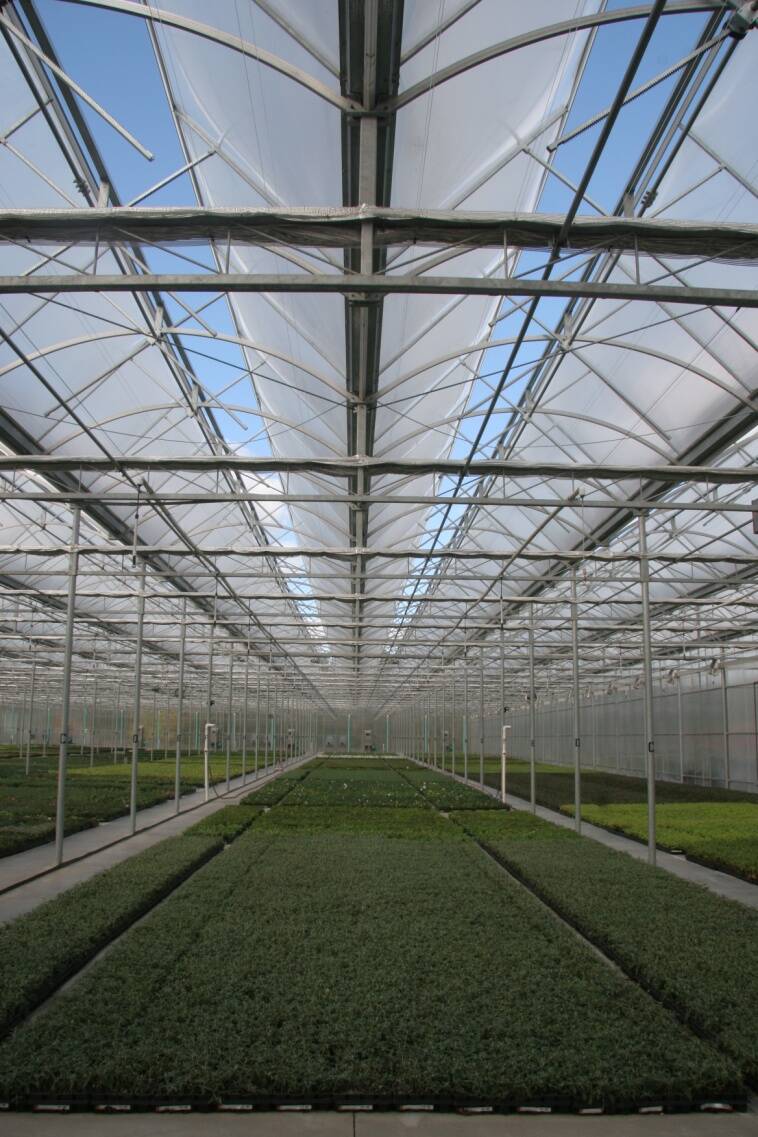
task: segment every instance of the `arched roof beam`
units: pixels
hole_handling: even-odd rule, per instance
[[[555,38],[601,26],[647,18],[651,12],[653,5],[642,5],[631,8],[600,12],[544,26],[489,46],[431,74],[384,104],[381,109],[387,111],[395,111],[465,72],[492,60],[526,47]],[[697,13],[723,9],[724,5],[716,0],[673,0],[667,6],[665,15]],[[95,2],[95,0],[74,0],[74,2]]]
[[[361,113],[360,105],[334,91],[324,83],[287,61],[237,36],[232,35],[212,26],[168,10],[144,6],[134,0],[66,0],[66,2],[118,12],[162,25],[169,26],[218,44],[241,54],[283,75],[343,112]]]

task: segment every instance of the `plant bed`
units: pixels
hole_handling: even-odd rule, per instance
[[[432,771],[415,769],[402,774],[434,807],[445,810],[470,809],[501,809],[505,808],[499,800],[479,790]]]
[[[258,789],[253,791],[242,798],[240,804],[261,805],[271,806],[279,802],[290,793],[295,786],[306,776],[307,770],[302,769],[293,772],[281,774]]]
[[[327,769],[398,769],[403,770],[415,768],[415,764],[404,758],[388,755],[353,755],[347,756],[331,755],[321,760],[321,765]]]
[[[55,774],[51,772],[0,779],[0,856],[11,855],[53,840],[55,832],[56,791]],[[96,766],[89,770],[69,773],[66,790],[65,834],[69,835],[128,814],[130,795],[128,775],[118,774],[119,766]],[[144,809],[170,799],[174,796],[174,782],[161,777],[155,777],[138,784],[137,809]]]
[[[758,1083],[758,913],[642,863],[626,855],[524,813],[501,814],[462,812],[455,819],[568,920],[694,1029],[711,1040],[738,1062],[746,1079]]]
[[[507,1111],[538,1102],[564,1108],[630,1109],[649,1104],[675,1108],[743,1098],[738,1072],[730,1061],[680,1027],[672,1015],[605,965],[464,837],[462,830],[430,810],[356,809],[356,814],[401,825],[393,815],[413,812],[428,834],[414,838],[313,830],[318,810],[278,805],[122,940],[106,956],[0,1048],[0,1092],[19,1108],[39,1097],[214,1105],[228,1101],[330,1105],[438,1103],[447,1109],[485,1106]],[[332,810],[345,822],[351,810]]]
[[[417,808],[395,808],[384,806],[342,806],[338,808],[313,806],[306,808],[291,806],[286,802],[268,812],[257,824],[259,835],[273,834],[280,836],[305,836],[331,834],[364,836],[375,835],[387,840],[398,838],[413,841],[418,840],[457,841],[464,840],[465,836],[460,828],[451,824],[432,810],[422,804]]]
[[[391,807],[420,805],[423,801],[415,789],[398,770],[390,769],[336,769],[323,767],[309,773],[307,778],[294,788],[287,798],[287,805],[314,806],[378,806]]]
[[[223,839],[212,835],[197,835],[192,839],[170,838],[73,888],[10,924],[0,928],[0,1033],[4,1033],[39,1004],[99,951],[186,879],[223,847]]]
[[[658,845],[664,849],[682,851],[688,858],[708,866],[736,875],[752,883],[758,883],[758,805],[750,802],[694,802],[690,803],[661,803],[656,807],[656,837]],[[587,821],[643,842],[647,841],[647,804],[597,806],[583,805],[582,814]],[[573,815],[573,807],[565,806],[562,811]]]
[[[225,843],[229,843],[235,839],[251,825],[260,815],[265,807],[247,802],[243,804],[237,804],[229,805],[211,814],[184,831],[181,837],[195,837],[208,835],[220,837]]]
[[[616,805],[645,803],[647,799],[646,780],[640,777],[583,768],[581,772],[582,805]],[[559,811],[564,806],[574,805],[574,774],[573,767],[543,764],[536,764],[536,795],[538,804]],[[708,787],[665,781],[656,781],[656,796],[658,803],[715,802],[746,802],[757,803],[756,795],[714,787]],[[530,779],[528,763],[512,759],[508,764],[508,792],[529,801]],[[495,788],[500,786],[499,764],[495,770],[486,768],[485,783]],[[470,758],[468,770],[471,774],[472,762]]]

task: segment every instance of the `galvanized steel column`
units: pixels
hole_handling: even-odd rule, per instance
[[[247,760],[248,714],[249,678],[250,642],[248,639],[245,660],[244,683],[243,708],[242,739],[242,785],[246,784],[247,778]]]
[[[181,768],[182,746],[182,730],[184,683],[185,655],[186,625],[187,596],[182,601],[178,684],[176,718],[175,745],[175,790],[174,794],[175,808],[175,813],[179,813],[180,809]]]
[[[648,863],[652,865],[656,864],[656,768],[655,757],[652,658],[650,625],[649,584],[649,564],[647,554],[647,540],[645,515],[641,513],[638,520],[640,563],[640,584],[642,608],[643,665],[644,669],[644,707],[646,750],[648,837]]]
[[[729,789],[731,780],[730,758],[729,747],[729,730],[728,697],[726,667],[724,648],[722,646],[721,653],[721,690],[722,712],[723,736],[724,771],[725,788]]]
[[[210,750],[210,740],[206,726],[213,722],[213,715],[212,711],[213,703],[213,674],[214,652],[214,643],[216,616],[216,608],[214,602],[214,618],[210,626],[210,631],[208,645],[208,670],[206,704],[206,721],[203,725],[203,732],[204,754]]]
[[[70,721],[70,704],[72,669],[73,637],[75,612],[76,580],[78,565],[78,550],[81,511],[78,507],[73,507],[72,514],[71,547],[69,556],[68,579],[68,587],[64,649],[62,697],[62,714],[59,753],[56,811],[56,864],[61,865],[63,858],[63,845],[65,826],[65,787]]]
[[[499,645],[500,649],[500,732],[499,732],[501,743],[504,735],[505,721],[505,640],[502,588],[502,579],[501,577],[500,592],[500,641]]]
[[[233,670],[234,656],[233,652],[234,644],[230,641],[229,648],[228,700],[227,705],[227,726],[226,749],[226,792],[229,792],[230,788],[231,748],[231,734],[233,691]]]
[[[25,771],[26,775],[30,775],[31,759],[31,747],[34,707],[36,676],[36,653],[32,654],[32,667],[30,691],[29,704],[28,729],[26,743],[26,752]]]
[[[270,709],[271,705],[271,670],[272,654],[270,648],[269,659],[269,665],[266,676],[266,704],[265,727],[264,770],[264,774],[267,770],[271,735],[271,713]]]
[[[530,607],[529,632],[529,752],[530,776],[530,803],[532,812],[536,814],[536,711],[535,680],[534,635],[534,607],[533,603]]]
[[[94,766],[95,735],[96,731],[97,696],[98,684],[97,673],[95,673],[94,679],[92,700],[91,709],[90,738],[90,767]]]
[[[145,601],[145,561],[140,561],[138,582],[136,643],[132,749],[130,780],[130,831],[133,835],[136,830],[137,792],[137,778],[140,738],[142,660]]]
[[[485,706],[484,683],[484,656],[485,648],[482,644],[480,655],[480,703],[479,726],[479,779],[480,785],[484,786],[484,757],[485,723],[484,710]]]
[[[462,737],[463,747],[464,769],[464,779],[468,780],[468,718],[469,714],[468,699],[468,677],[467,654],[467,643],[464,646],[464,698],[463,731]]]
[[[580,683],[577,604],[576,573],[575,568],[571,573],[571,621],[572,643],[573,681],[573,697],[574,701],[573,712],[574,740],[574,795],[575,827],[576,833],[581,833],[581,728],[580,705]]]
[[[257,670],[256,701],[256,727],[255,740],[254,763],[254,777],[256,780],[258,776],[259,758],[260,726],[261,679],[261,666],[262,662],[260,654],[258,657]]]

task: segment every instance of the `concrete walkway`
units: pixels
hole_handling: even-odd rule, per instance
[[[245,783],[241,776],[231,780],[228,795],[223,782],[212,787],[209,802],[204,803],[204,790],[200,788],[182,796],[180,800],[180,813],[176,815],[174,799],[140,811],[137,815],[137,832],[131,837],[128,815],[71,835],[64,842],[64,865],[55,869],[54,844],[45,844],[0,860],[0,890],[11,886],[13,890],[0,895],[0,923],[12,920],[77,884],[184,830],[201,819],[269,782],[284,770],[293,769],[314,757],[307,754],[280,768],[271,768],[265,776],[260,770],[256,779],[249,775]]]
[[[563,1115],[546,1116],[429,1114],[421,1113],[340,1113],[322,1111],[309,1113],[252,1112],[238,1115],[193,1113],[176,1115],[145,1113],[122,1115],[73,1114],[68,1115],[10,1114],[0,1117],[0,1137],[757,1137],[758,1117],[755,1113],[591,1116]]]
[[[688,860],[685,856],[668,853],[658,849],[656,861],[657,866],[686,881],[703,886],[720,896],[737,901],[751,908],[758,909],[758,886],[723,872],[703,866]],[[639,842],[583,821],[581,831],[584,836],[642,861],[647,861],[647,847]],[[449,771],[411,759],[418,765],[438,773],[443,773],[461,783],[469,786],[499,800],[501,795],[493,788]],[[539,805],[535,808],[537,816],[555,825],[573,829],[574,818]],[[506,793],[506,804],[517,811],[531,811],[531,804],[523,799]]]

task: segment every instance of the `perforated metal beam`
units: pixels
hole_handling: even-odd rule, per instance
[[[564,215],[449,211],[415,211],[379,205],[351,204],[341,207],[277,209],[116,207],[84,209],[0,209],[0,240],[40,245],[84,242],[95,244],[154,242],[163,244],[220,241],[246,245],[360,249],[365,224],[372,224],[374,249],[401,244],[487,248],[551,249],[560,235],[563,248],[596,252],[601,250],[752,261],[758,260],[758,224],[586,216],[568,222]],[[346,195],[357,203],[359,170],[354,170],[355,184]],[[377,169],[378,190],[383,188],[388,176]],[[379,162],[387,145],[377,139]]]
[[[427,473],[455,476],[463,472],[473,478],[485,475],[494,475],[509,479],[540,477],[570,480],[620,481],[641,478],[660,483],[758,484],[758,466],[745,467],[680,465],[636,466],[610,463],[524,462],[514,460],[480,459],[469,462],[450,459],[430,459],[410,460],[356,457],[299,459],[270,456],[256,457],[230,454],[185,456],[127,456],[113,458],[97,455],[4,454],[0,452],[0,470],[30,470],[44,475],[56,471],[118,472],[155,470],[199,472],[232,469],[250,473],[305,472],[340,478],[350,478],[357,469],[368,470],[372,475],[393,474],[415,477]]]

